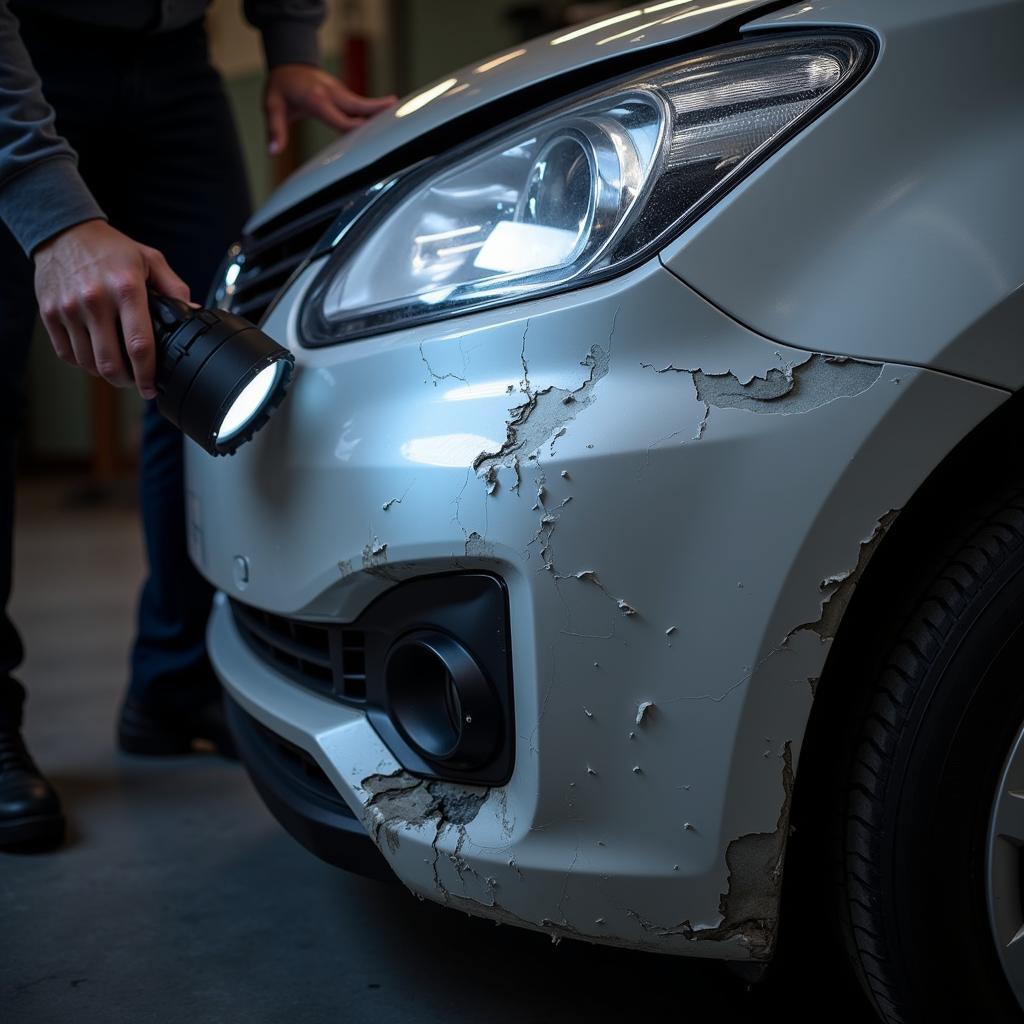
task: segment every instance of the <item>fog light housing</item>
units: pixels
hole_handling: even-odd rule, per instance
[[[166,296],[151,294],[150,305],[157,351],[156,400],[159,411],[212,456],[232,454],[266,423],[285,395],[294,367],[294,356],[249,321],[223,310],[197,308]]]
[[[414,750],[426,760],[452,768],[474,769],[488,762],[502,742],[504,730],[501,704],[494,688],[477,662],[460,643],[448,635],[435,631],[419,631],[400,638],[389,651],[384,666],[384,682],[391,721]]]

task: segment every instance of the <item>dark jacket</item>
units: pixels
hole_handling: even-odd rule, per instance
[[[44,97],[41,83],[19,34],[19,23],[7,0],[0,0],[0,216],[29,255],[38,245],[75,224],[105,216],[78,173],[76,154],[54,128],[54,113]],[[114,31],[158,33],[180,28],[203,17],[210,0],[23,0],[15,6],[29,13]],[[316,32],[324,17],[324,0],[244,0],[245,17],[261,31],[269,68],[286,63],[318,64]]]

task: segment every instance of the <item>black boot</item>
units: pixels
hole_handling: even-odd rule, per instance
[[[59,845],[65,833],[65,821],[57,794],[35,765],[24,743],[19,730],[0,727],[0,849],[35,848],[47,848]]]
[[[123,704],[118,724],[118,746],[125,753],[146,756],[161,756],[186,754],[205,746],[230,759],[237,759],[234,743],[225,720],[221,699],[217,697],[196,711],[185,714],[156,714],[141,703],[128,697]]]

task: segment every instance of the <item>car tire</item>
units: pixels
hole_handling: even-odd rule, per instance
[[[935,547],[932,563],[914,581],[892,581],[916,592],[865,684],[835,755],[844,757],[833,841],[841,902],[840,917],[844,940],[860,982],[887,1024],[911,1024],[962,1019],[998,1023],[1024,1020],[993,933],[988,904],[994,890],[1010,920],[1024,920],[1021,904],[1024,833],[1017,842],[997,839],[1003,872],[993,875],[990,836],[994,808],[1024,717],[1024,482],[970,516],[964,528]],[[1024,772],[1024,741],[1017,752]]]

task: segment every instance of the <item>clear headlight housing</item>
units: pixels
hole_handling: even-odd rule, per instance
[[[390,188],[354,223],[332,233],[339,238],[303,304],[301,334],[304,345],[323,345],[592,283],[647,258],[700,214],[772,150],[821,111],[862,72],[871,54],[869,41],[860,35],[832,34],[747,42],[712,51],[631,78],[537,115],[412,171]]]

